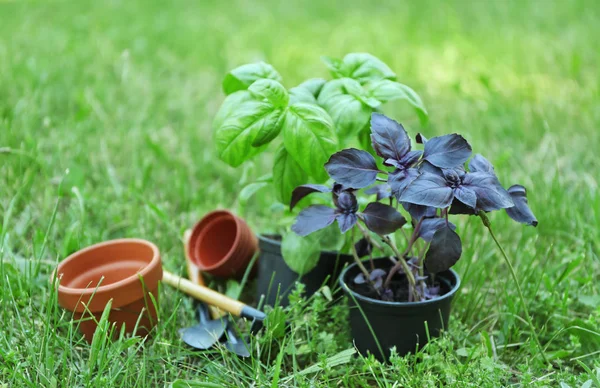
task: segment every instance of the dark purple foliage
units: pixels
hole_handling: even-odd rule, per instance
[[[380,235],[386,235],[394,232],[405,224],[406,220],[396,209],[391,206],[376,202],[368,204],[364,211],[360,215],[368,229]]]
[[[537,226],[538,222],[536,218],[530,209],[528,205],[527,194],[525,187],[518,185],[513,185],[508,189],[508,193],[509,193],[514,203],[514,207],[507,208],[505,209],[508,215],[514,220],[518,222],[527,224],[533,226]]]
[[[391,196],[391,188],[389,184],[385,183],[383,184],[376,185],[364,191],[365,194],[371,195],[376,194],[376,200],[379,201],[383,199],[388,198]]]
[[[444,225],[436,231],[433,236],[428,250],[425,256],[425,266],[428,271],[432,273],[439,273],[447,270],[455,264],[462,254],[462,246],[460,238],[456,232],[449,226]]]
[[[463,137],[457,134],[450,134],[429,139],[424,144],[424,148],[423,159],[440,168],[453,168],[462,164],[469,158],[472,152],[471,146],[468,143]]]
[[[290,205],[290,210],[292,210],[298,202],[306,196],[312,193],[318,192],[323,193],[333,191],[329,187],[322,185],[309,184],[305,184],[297,187],[293,190]]]
[[[387,276],[391,269],[374,269],[368,272],[368,278],[362,273],[356,276],[353,283],[375,288],[381,300],[396,300],[389,282],[396,274],[413,275],[416,283],[409,293],[420,300],[437,298],[441,291],[428,274],[446,271],[461,258],[462,244],[455,225],[448,220],[449,214],[463,214],[472,215],[502,209],[515,221],[535,226],[538,222],[528,205],[527,194],[523,186],[515,185],[506,190],[502,186],[491,163],[479,153],[471,157],[472,149],[468,142],[457,133],[428,139],[418,133],[415,143],[423,145],[424,150],[412,150],[410,138],[401,124],[379,113],[374,113],[371,118],[371,141],[375,151],[389,171],[380,171],[373,156],[367,152],[351,148],[335,153],[325,165],[328,174],[336,182],[331,189],[322,185],[301,185],[292,193],[291,208],[308,195],[315,192],[331,192],[335,208],[319,205],[308,207],[299,214],[292,228],[296,233],[304,236],[330,225],[336,220],[342,233],[349,231],[359,222],[372,232],[379,235],[383,243],[392,244],[387,235],[395,232],[408,222],[395,208],[400,204],[412,217],[413,232],[403,257],[396,257],[398,264],[393,267],[394,276]],[[377,201],[389,198],[390,205],[379,202],[370,202],[361,212],[355,192],[375,183],[379,174],[387,174],[387,182],[370,187],[364,193],[376,196]],[[372,254],[374,240],[363,236],[353,247],[360,257]],[[418,237],[430,245],[424,254],[412,246]],[[401,265],[406,265],[410,273],[405,274]],[[423,265],[428,272],[422,276]]]
[[[365,151],[350,148],[343,150],[332,155],[329,160],[325,165],[325,168],[330,177],[337,182],[351,188],[358,189],[368,186],[374,183],[379,172],[376,162],[372,155]]]

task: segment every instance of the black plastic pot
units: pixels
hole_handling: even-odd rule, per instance
[[[344,266],[352,261],[352,256],[333,252],[323,252],[316,267],[310,272],[301,276],[288,267],[281,254],[281,241],[277,240],[278,236],[268,236],[260,235],[259,240],[260,256],[258,262],[257,301],[264,295],[264,304],[274,306],[278,299],[278,305],[284,307],[289,305],[288,295],[294,290],[296,281],[302,282],[305,286],[305,296],[310,297],[324,285],[334,286]]]
[[[389,360],[390,348],[395,346],[398,354],[402,356],[415,351],[425,345],[430,337],[437,337],[443,329],[448,328],[451,302],[460,285],[460,279],[457,273],[451,269],[436,275],[436,279],[440,282],[445,294],[436,299],[420,302],[389,302],[373,299],[360,294],[349,288],[349,284],[360,271],[356,264],[352,264],[343,271],[339,279],[340,284],[349,299],[351,332],[354,343],[359,352],[364,355],[371,353],[381,361]],[[388,270],[391,264],[388,258],[374,259],[375,267]]]

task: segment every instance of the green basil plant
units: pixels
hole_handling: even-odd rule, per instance
[[[368,53],[350,53],[341,60],[327,57],[322,58],[332,77],[331,81],[315,77],[289,89],[285,87],[281,76],[273,66],[264,62],[245,64],[230,71],[223,80],[223,90],[227,96],[220,107],[213,123],[213,138],[220,159],[233,167],[237,167],[268,149],[271,143],[275,153],[271,174],[241,191],[247,197],[266,187],[272,187],[278,200],[285,205],[289,205],[294,188],[307,182],[323,183],[329,178],[322,167],[334,152],[354,142],[370,144],[369,125],[371,114],[387,102],[395,100],[405,100],[414,108],[422,123],[427,121],[427,112],[419,96],[409,87],[398,82],[396,75],[384,62]],[[314,260],[307,259],[304,253],[299,266],[291,253],[299,250],[291,247],[307,242],[298,241],[292,232],[283,236],[282,248],[287,264],[300,274],[309,272],[315,265],[305,266],[306,261],[316,263],[320,250],[313,249],[320,241],[311,241]]]

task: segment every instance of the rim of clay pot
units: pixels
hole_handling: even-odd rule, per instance
[[[353,297],[366,303],[382,306],[393,307],[405,307],[420,306],[439,303],[439,302],[454,296],[458,290],[461,284],[461,279],[457,272],[450,268],[448,271],[456,278],[456,284],[445,294],[437,298],[425,301],[411,302],[404,302],[384,301],[371,298],[358,293],[351,289],[344,279],[347,273],[353,268],[357,266],[356,262],[345,267],[339,277],[339,283],[342,289],[347,293],[353,295]],[[385,258],[376,258],[373,260],[383,259],[387,259]]]
[[[220,215],[212,215],[199,234],[197,239],[194,243],[194,259],[199,268],[204,271],[211,271],[221,267],[225,264],[231,261],[232,265],[236,266],[241,259],[248,254],[245,244],[247,237],[242,229],[244,221],[239,218],[232,213],[227,211]],[[215,261],[211,260],[210,264],[203,262],[201,258],[201,243],[212,243],[204,238],[209,233],[214,233],[214,226],[224,223],[232,223],[235,227],[235,235],[233,239],[230,243],[227,251],[223,254],[221,258]],[[241,247],[245,250],[238,252],[234,254]]]
[[[202,269],[206,269],[198,259],[196,255],[198,241],[201,236],[206,228],[210,223],[216,219],[224,216],[229,217],[229,216],[234,217],[233,213],[227,210],[215,210],[208,213],[194,225],[191,232],[187,249],[188,256],[195,265]]]
[[[135,289],[139,288],[140,277],[144,279],[145,288],[151,291],[154,287],[151,283],[157,283],[162,277],[162,269],[159,248],[154,244],[146,240],[134,238],[122,238],[98,243],[82,249],[72,254],[62,261],[51,275],[52,282],[56,274],[61,275],[68,267],[73,265],[76,261],[84,259],[90,252],[124,244],[137,244],[150,250],[152,257],[143,267],[134,274],[104,285],[88,287],[72,287],[61,284],[61,278],[57,279],[58,285],[59,302],[63,307],[72,311],[83,312],[86,308],[81,302],[85,303],[90,311],[103,310],[109,299],[117,299],[115,290],[122,289]],[[113,301],[113,308],[129,304],[143,297],[143,293],[139,295],[135,292],[123,292],[118,294],[118,299]],[[90,266],[85,269],[92,271],[98,267]],[[79,274],[87,273],[84,271]]]

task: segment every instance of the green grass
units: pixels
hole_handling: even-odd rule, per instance
[[[600,386],[600,198],[598,187],[600,132],[600,8],[595,1],[515,1],[393,2],[376,6],[374,2],[240,2],[99,2],[95,5],[71,2],[0,2],[0,386],[163,386],[181,378],[232,386],[296,385],[337,386],[498,386],[513,385],[558,386],[560,381],[571,386]],[[241,172],[218,162],[210,139],[212,118],[223,98],[219,83],[228,69],[250,61],[267,60],[280,71],[288,88],[311,76],[328,76],[319,56],[340,56],[367,50],[387,62],[401,80],[420,93],[432,117],[426,129],[401,103],[385,111],[405,124],[411,134],[421,130],[430,136],[457,130],[493,162],[504,184],[524,183],[540,224],[537,228],[521,227],[500,213],[491,216],[493,228],[516,266],[538,335],[553,366],[543,364],[524,319],[516,290],[497,248],[476,217],[458,223],[466,250],[456,268],[463,278],[463,288],[455,300],[449,333],[415,356],[393,359],[390,366],[357,357],[327,368],[338,353],[351,347],[344,305],[331,306],[321,294],[284,312],[293,325],[288,334],[273,327],[253,342],[253,358],[243,361],[219,349],[203,353],[192,352],[178,339],[177,328],[194,323],[192,300],[166,287],[161,290],[160,322],[153,340],[143,343],[136,338],[86,345],[66,313],[59,308],[47,278],[56,264],[71,252],[100,240],[132,236],[150,239],[160,247],[165,268],[183,274],[182,232],[211,208],[237,208],[236,195],[242,185],[271,170],[269,153]],[[269,230],[271,197],[267,193],[252,200],[243,213],[257,231]],[[301,376],[293,374],[315,365]]]

